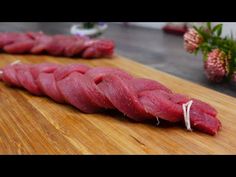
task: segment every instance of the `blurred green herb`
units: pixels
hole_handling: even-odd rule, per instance
[[[83,22],[83,28],[88,29],[94,28],[94,26],[98,23],[96,22]]]

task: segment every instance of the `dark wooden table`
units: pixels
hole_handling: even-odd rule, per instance
[[[126,26],[115,24],[110,23],[108,29],[102,37],[112,38],[116,43],[116,50],[119,54],[139,62],[157,69],[174,75],[191,81],[229,95],[236,97],[236,90],[235,86],[227,84],[213,84],[208,82],[205,77],[203,72],[202,61],[201,56],[194,56],[184,51],[183,45],[183,41],[182,37],[168,34],[164,33],[160,30],[143,28],[131,26]],[[7,23],[3,22],[5,23],[0,23],[0,31],[4,32],[9,31],[42,31],[49,34],[59,34],[57,33],[70,34],[70,26],[77,23],[64,23],[60,22],[52,23]]]

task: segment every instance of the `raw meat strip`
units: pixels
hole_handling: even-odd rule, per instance
[[[206,103],[196,99],[183,95],[174,93],[162,84],[153,80],[142,78],[136,78],[124,71],[116,68],[102,67],[97,67],[93,68],[86,65],[80,64],[60,65],[51,63],[33,64],[18,64],[12,65],[8,65],[0,70],[0,80],[12,86],[23,87],[33,94],[38,95],[45,95],[60,103],[69,103],[83,112],[88,113],[95,113],[107,109],[116,109],[123,113],[126,116],[135,121],[140,121],[162,119],[171,122],[180,122],[184,123],[185,119],[183,109],[183,105],[191,101],[193,102],[189,112],[190,116],[190,124],[192,129],[201,131],[211,135],[215,135],[221,127],[221,123],[217,117],[217,112],[213,107]]]
[[[2,48],[7,45],[11,44],[15,42],[30,40],[30,39],[26,34],[20,33],[11,33],[7,32],[9,33],[0,33],[0,48]]]
[[[110,40],[102,39],[91,39],[87,37],[74,36],[70,35],[47,35],[41,32],[29,32],[25,33],[0,33],[0,50],[4,50],[2,51],[13,54],[22,54],[26,53],[37,54],[47,54],[55,56],[79,57],[86,58],[96,58],[109,57],[113,55],[114,51],[114,42]]]
[[[36,66],[33,65],[30,69],[31,71],[31,73],[34,79],[37,79],[40,73],[52,73],[57,69],[61,66],[60,65],[51,63],[42,63],[44,64],[39,64]]]
[[[34,41],[29,40],[18,42],[4,46],[4,51],[8,52],[6,53],[17,54],[28,53],[34,45]]]
[[[43,73],[39,74],[37,79],[36,82],[39,87],[43,93],[51,98],[55,101],[61,103],[65,102],[64,101],[64,97],[61,94],[57,86],[57,84],[55,80],[54,75],[51,73]]]

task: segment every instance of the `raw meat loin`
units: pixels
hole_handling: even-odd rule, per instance
[[[12,45],[11,44],[25,41],[29,41],[32,40],[30,37],[22,33],[18,33],[9,32],[5,33],[0,33],[0,47],[1,49],[6,46],[8,45]]]
[[[60,103],[67,103],[72,105],[81,111],[87,113],[95,113],[103,110],[104,109],[117,109],[132,120],[140,122],[147,119],[151,120],[162,119],[171,122],[180,122],[184,123],[184,115],[182,105],[192,100],[193,103],[190,109],[190,118],[191,128],[211,135],[215,135],[221,127],[221,124],[217,117],[217,112],[213,107],[206,103],[196,99],[188,97],[184,95],[174,93],[162,84],[153,80],[141,78],[136,78],[121,69],[105,67],[94,67],[94,68],[81,64],[62,65],[50,63],[34,64],[19,64],[8,65],[1,69],[0,80],[12,86],[22,87],[36,95],[45,95]]]
[[[60,92],[57,86],[55,78],[53,74],[51,73],[41,73],[36,80],[36,82],[39,87],[43,93],[51,98],[55,101],[60,103],[64,103],[64,98]]]
[[[41,32],[29,32],[25,33],[0,33],[0,50],[12,54],[23,54],[27,53],[36,54],[47,54],[55,56],[61,56],[72,57],[76,56],[84,58],[94,58],[109,57],[113,55],[114,49],[114,42],[110,40],[102,39],[91,39],[87,37],[83,37],[70,35],[47,35]]]

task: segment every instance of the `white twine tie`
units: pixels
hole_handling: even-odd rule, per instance
[[[17,60],[13,62],[9,65],[14,65],[20,63],[22,61],[19,60]]]
[[[193,102],[191,99],[190,101],[182,105],[184,115],[185,125],[187,129],[187,130],[192,131],[191,127],[190,118],[190,109]]]
[[[159,126],[160,122],[159,118],[157,116],[156,119],[157,121],[156,126]]]

